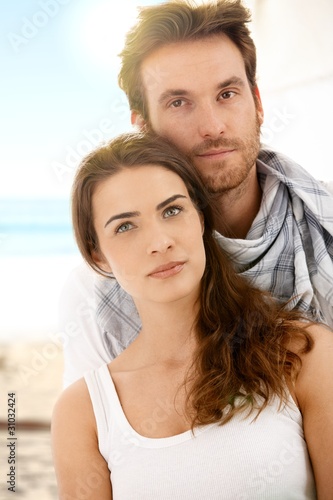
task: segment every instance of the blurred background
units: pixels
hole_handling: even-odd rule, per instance
[[[49,422],[53,404],[61,389],[62,355],[57,324],[59,295],[68,273],[81,261],[73,240],[70,220],[69,195],[74,172],[81,158],[98,144],[122,132],[131,130],[127,100],[117,86],[118,62],[117,55],[122,48],[124,35],[135,20],[137,6],[160,3],[155,0],[124,0],[116,4],[108,0],[18,0],[1,4],[0,29],[0,54],[2,69],[0,104],[1,177],[0,188],[0,436],[0,498],[10,498],[6,483],[7,455],[5,441],[7,437],[7,392],[16,391],[17,417],[21,426],[18,430],[18,461],[17,498],[46,500],[57,498],[49,444]],[[253,22],[251,27],[258,54],[258,82],[265,111],[265,120],[262,130],[262,141],[290,156],[320,180],[333,181],[331,145],[333,106],[333,3],[329,0],[306,2],[299,0],[249,0],[244,2],[252,10]]]

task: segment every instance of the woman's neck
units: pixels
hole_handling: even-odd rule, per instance
[[[195,323],[199,305],[190,300],[184,300],[186,299],[165,304],[155,303],[149,305],[145,304],[137,303],[136,304],[142,323],[142,328],[140,334],[128,349],[133,356],[140,365],[157,364],[167,366],[174,366],[188,364],[193,358],[193,354],[197,344],[195,333]]]

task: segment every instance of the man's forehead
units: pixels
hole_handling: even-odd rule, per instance
[[[163,93],[167,91],[177,94],[176,90],[182,90],[182,93],[194,90],[201,84],[208,82],[212,86],[219,87],[220,83],[236,75],[240,79],[244,79],[245,73],[245,65],[241,54],[235,44],[225,37],[213,38],[213,39],[171,43],[158,48],[145,58],[141,66],[141,73],[145,91],[149,93]]]

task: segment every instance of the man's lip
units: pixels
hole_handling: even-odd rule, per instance
[[[236,150],[234,149],[211,149],[213,150],[208,150],[204,152],[197,155],[198,156],[202,157],[215,156],[224,155],[230,153],[231,153]]]
[[[163,277],[172,274],[172,271],[179,272],[185,263],[184,261],[176,261],[174,262],[170,262],[166,264],[159,266],[149,273],[149,276],[158,277]]]

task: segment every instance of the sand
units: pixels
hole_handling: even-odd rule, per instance
[[[60,346],[50,342],[20,343],[0,345],[0,496],[1,500],[13,499],[36,500],[54,500],[58,498],[52,460],[50,441],[50,421],[54,404],[62,389],[63,354]],[[9,435],[7,423],[8,419],[8,393],[15,393],[15,415],[16,421],[15,440]],[[13,457],[15,453],[15,493],[7,490],[10,470],[10,461]]]

